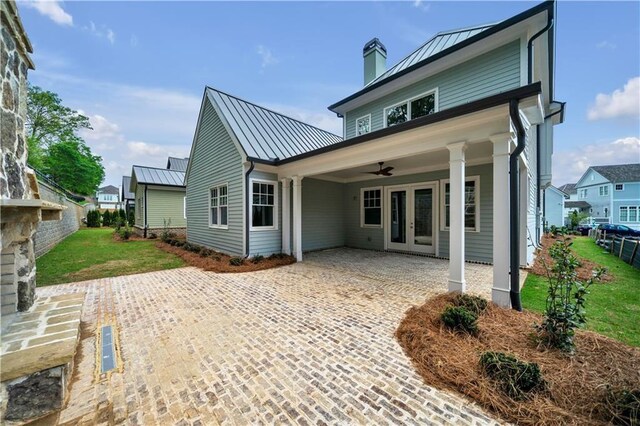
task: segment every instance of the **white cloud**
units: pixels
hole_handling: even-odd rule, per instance
[[[111,29],[107,29],[106,36],[108,40],[109,40],[112,45],[115,43],[115,34]]]
[[[610,42],[606,40],[604,40],[596,44],[596,47],[600,49],[606,49],[613,50],[617,48],[617,45],[614,43]]]
[[[279,61],[272,53],[270,49],[260,44],[257,48],[256,53],[260,56],[261,60],[261,68],[263,69],[271,65],[276,65]]]
[[[261,103],[261,105],[267,108],[303,122],[333,133],[342,136],[343,131],[342,126],[342,120],[336,117],[336,115],[327,111],[326,113],[321,110],[311,110],[295,106],[278,104]]]
[[[618,89],[610,94],[598,94],[595,100],[595,104],[590,107],[587,114],[589,120],[596,120],[620,117],[629,117],[640,118],[640,77],[634,77],[627,82],[622,90]]]
[[[62,8],[59,1],[55,0],[27,0],[20,3],[20,4],[36,10],[41,14],[48,17],[56,23],[60,25],[64,25],[73,26],[73,17]]]
[[[99,38],[104,38],[109,41],[111,45],[115,44],[116,35],[114,31],[110,28],[105,25],[99,25],[101,26],[96,25],[93,21],[89,21],[89,25],[81,28],[88,31],[93,35]]]
[[[428,12],[431,6],[430,4],[425,4],[423,0],[414,0],[413,5],[415,7],[425,12]]]
[[[556,187],[565,183],[572,183],[576,182],[590,166],[599,165],[626,164],[640,162],[640,138],[632,136],[603,143],[595,143],[577,147],[573,149],[560,151],[555,152],[553,156],[553,180]]]

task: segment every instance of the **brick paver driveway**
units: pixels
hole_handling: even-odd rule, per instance
[[[475,424],[496,423],[477,407],[459,397],[427,387],[417,375],[392,335],[407,308],[446,288],[447,261],[426,258],[356,250],[341,249],[309,254],[302,263],[262,272],[239,274],[217,274],[186,268],[49,287],[38,289],[39,296],[79,291],[87,292],[83,321],[83,334],[68,406],[59,416],[59,423],[202,424],[246,424],[250,423],[347,424]],[[115,324],[121,356],[119,371],[101,375],[96,368],[96,332],[102,324]],[[487,295],[490,290],[491,267],[468,264],[467,274],[472,290]]]

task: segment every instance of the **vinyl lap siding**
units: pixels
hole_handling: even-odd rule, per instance
[[[184,228],[186,225],[186,221],[184,218],[184,202],[185,190],[158,189],[150,187],[147,191],[147,207],[148,211],[147,218],[149,228],[160,228],[165,226],[165,219],[169,227],[174,228]]]
[[[375,131],[384,127],[383,112],[385,108],[436,88],[438,89],[439,111],[506,91],[520,86],[520,41],[515,41],[428,78],[401,89],[361,107],[348,112],[346,116],[346,138],[351,138],[355,136],[355,119],[371,113],[371,130]]]
[[[250,230],[250,252],[251,256],[259,255],[269,255],[275,253],[280,253],[282,250],[282,236],[281,232],[282,226],[282,216],[281,212],[282,194],[281,185],[277,183],[278,199],[275,213],[274,214],[278,223],[277,229],[273,230]],[[250,179],[257,179],[278,182],[278,175],[259,171],[253,171],[250,175]]]
[[[144,228],[144,185],[137,185],[135,195],[135,225],[141,228]]]
[[[302,180],[302,245],[303,251],[316,250],[335,247],[341,247],[346,244],[345,229],[345,206],[344,191],[345,185],[338,183],[307,178]]]
[[[194,142],[194,147],[188,179],[187,192],[187,238],[189,242],[206,246],[225,253],[243,256],[243,169],[241,156],[214,109],[207,99],[203,112],[199,129]],[[222,183],[228,183],[228,229],[209,228],[209,187]]]

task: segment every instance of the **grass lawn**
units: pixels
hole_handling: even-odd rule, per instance
[[[588,237],[575,237],[572,247],[578,256],[589,260],[607,268],[609,275],[613,277],[612,281],[592,285],[586,299],[586,306],[587,320],[586,329],[594,331],[616,339],[633,346],[640,347],[640,271],[627,264],[618,258],[605,252]],[[539,312],[544,311],[547,294],[548,282],[546,277],[536,275],[529,273],[522,291],[522,302],[524,308]]]
[[[69,236],[49,252],[37,259],[37,285],[42,286],[101,278],[132,274],[175,268],[185,266],[183,260],[172,254],[156,249],[154,240],[118,242],[113,239],[112,235],[114,231],[110,228],[84,228]]]

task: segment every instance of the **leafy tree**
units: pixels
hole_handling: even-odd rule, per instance
[[[103,226],[110,226],[112,222],[112,216],[109,210],[107,210],[103,212],[102,217],[102,222]]]
[[[43,161],[42,171],[59,185],[72,192],[87,195],[94,194],[98,186],[103,180],[105,175],[104,168],[101,163],[102,158],[92,154],[88,146],[77,140],[59,142],[51,145],[47,150],[47,154]]]

